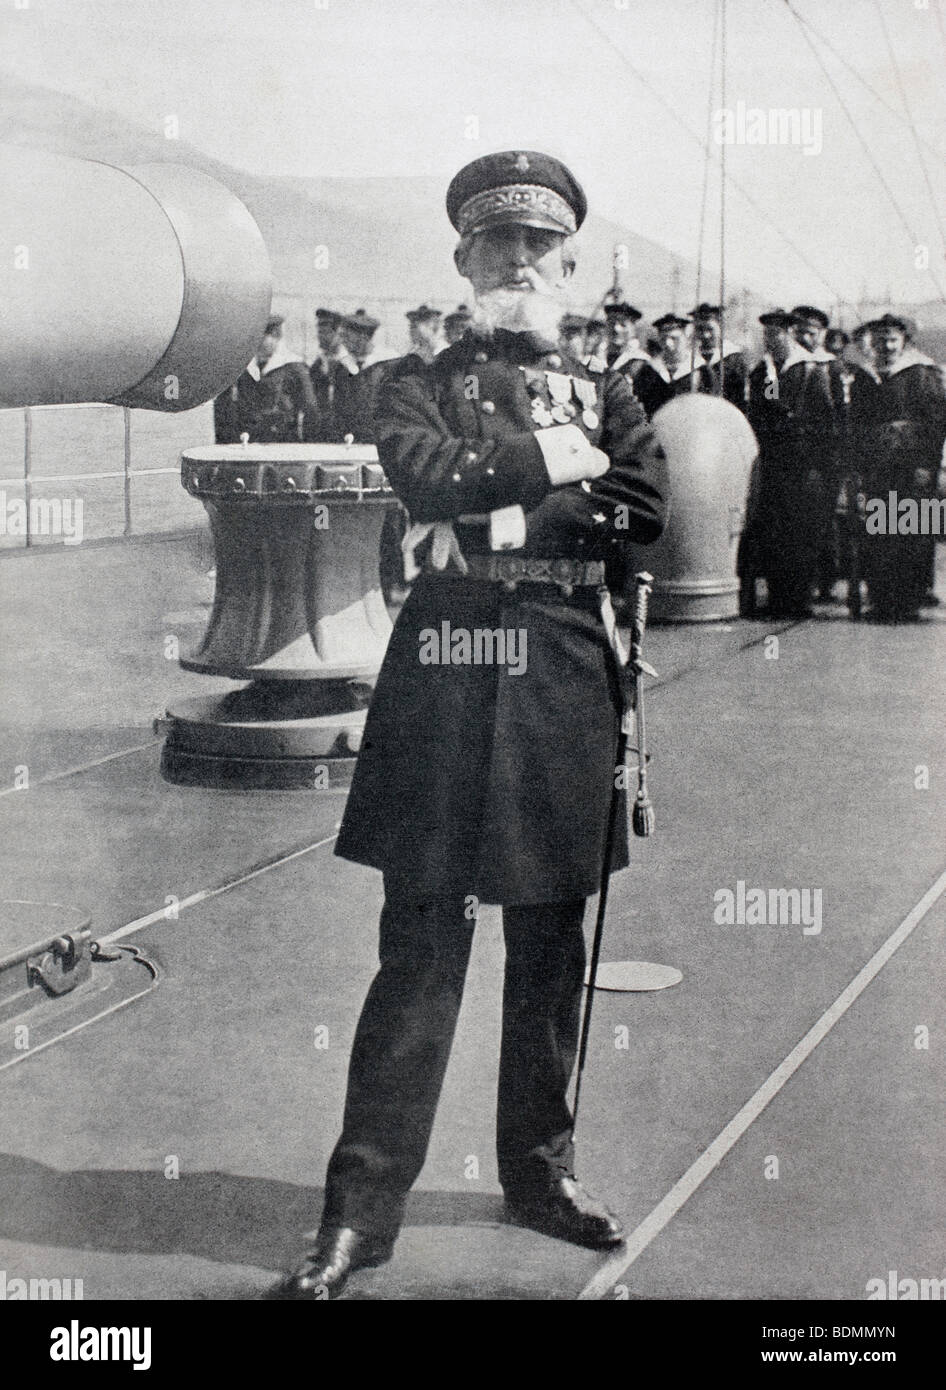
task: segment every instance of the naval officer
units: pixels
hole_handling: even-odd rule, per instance
[[[500,1176],[509,1220],[588,1248],[609,1249],[624,1238],[619,1221],[575,1179],[572,1119],[566,1096],[576,1052],[585,960],[582,924],[586,901],[599,887],[622,701],[621,674],[604,565],[628,541],[648,543],[660,535],[666,516],[666,464],[636,400],[620,374],[591,372],[558,346],[557,334],[574,260],[571,239],[586,215],[585,195],[569,169],[544,153],[514,151],[481,157],[455,175],[447,194],[447,212],[460,237],[454,260],[476,295],[471,328],[427,364],[414,353],[388,366],[374,414],[375,438],[387,476],[411,515],[408,548],[422,541],[428,557],[398,619],[378,678],[336,853],[383,871],[385,899],[380,924],[380,969],[370,989],[353,1043],[342,1133],[329,1163],[321,1228],[315,1246],[273,1296],[314,1299],[338,1296],[352,1270],[389,1259],[409,1192],[423,1165],[461,1000],[478,905],[502,904],[506,955],[496,1134]],[[476,632],[491,634],[495,645],[479,663],[468,652]],[[610,867],[628,863],[626,829]]]

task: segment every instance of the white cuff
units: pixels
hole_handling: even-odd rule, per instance
[[[571,423],[566,425],[554,426],[535,431],[534,435],[540,447],[548,474],[553,486],[578,481],[587,475],[587,452],[593,446],[577,425]]]
[[[491,551],[513,550],[522,548],[526,541],[526,521],[523,507],[519,503],[494,510],[489,515],[489,539]]]

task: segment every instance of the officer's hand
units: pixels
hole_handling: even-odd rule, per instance
[[[535,437],[542,452],[548,474],[554,487],[602,476],[610,468],[610,460],[606,454],[592,445],[577,425],[569,424],[536,431]]]
[[[608,455],[592,445],[589,450],[589,459],[587,469],[582,475],[582,480],[598,478],[608,471],[611,465]]]

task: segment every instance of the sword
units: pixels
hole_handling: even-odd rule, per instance
[[[633,703],[622,715],[617,743],[615,769],[625,766],[629,734],[633,723],[633,709],[637,711],[638,735],[638,791],[634,806],[633,825],[636,836],[649,836],[654,830],[654,812],[647,795],[645,766],[646,758],[642,674],[658,674],[643,660],[642,649],[649,596],[652,591],[653,577],[646,571],[635,576],[635,598],[631,623],[631,648],[628,662],[632,677]],[[587,1053],[593,1001],[601,949],[620,799],[617,774],[613,780],[608,816],[596,920],[581,1028],[572,1116],[572,1141],[575,1137],[583,1074]]]

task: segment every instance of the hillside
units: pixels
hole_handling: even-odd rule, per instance
[[[186,163],[220,180],[245,201],[263,232],[273,263],[276,305],[287,314],[290,330],[310,329],[313,304],[327,302],[348,310],[362,303],[389,324],[395,347],[403,336],[403,311],[423,300],[448,308],[470,291],[451,266],[456,237],[443,210],[443,187],[440,179],[380,177],[375,179],[258,177],[222,163],[181,141],[166,140],[161,132],[138,126],[117,114],[62,93],[24,83],[10,74],[0,74],[0,141],[120,164],[160,160]],[[655,315],[670,307],[675,266],[680,287],[678,308],[689,307],[696,269],[660,246],[592,213],[582,228],[574,297],[582,309],[591,307],[610,283],[612,250],[616,243],[626,244],[631,268],[624,277],[628,294],[646,313]],[[327,247],[327,266],[317,270],[314,253],[317,247]]]
[[[183,162],[220,180],[246,203],[263,231],[274,270],[274,306],[287,316],[287,336],[297,349],[311,355],[315,348],[313,308],[324,302],[348,311],[362,304],[383,320],[390,345],[401,350],[406,344],[403,311],[423,300],[447,309],[469,295],[469,287],[453,270],[452,253],[456,238],[443,209],[443,181],[431,177],[323,178],[302,179],[254,176],[206,155],[184,142],[165,139],[162,131],[139,126],[119,114],[0,72],[0,141],[126,165],[155,160]],[[590,213],[580,235],[580,258],[573,289],[577,308],[590,309],[610,283],[613,246],[627,245],[630,269],[624,275],[626,293],[650,318],[672,307],[691,307],[696,266],[628,229]],[[755,330],[755,315],[770,304],[764,286],[749,290],[734,284],[730,291],[733,337]],[[942,356],[946,350],[946,306],[938,303],[900,305],[927,329],[922,345]],[[317,269],[315,249],[327,249],[327,264]],[[849,305],[843,320],[850,328],[858,311]],[[860,316],[876,311],[865,303]]]

